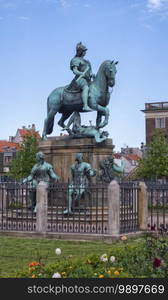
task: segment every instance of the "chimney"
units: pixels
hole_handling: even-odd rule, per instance
[[[35,131],[36,130],[35,125],[36,124],[32,124],[32,130]]]
[[[9,142],[13,142],[14,141],[14,137],[13,136],[9,136]]]

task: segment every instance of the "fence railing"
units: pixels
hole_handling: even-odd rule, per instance
[[[168,183],[151,182],[147,182],[148,200],[148,228],[152,230],[168,230]]]
[[[77,195],[82,194],[81,198],[77,196],[73,198],[74,200],[72,203],[72,214],[66,213],[65,212],[68,206],[68,200],[71,187],[69,184],[65,184],[57,183],[59,184],[50,185],[48,188],[48,226],[47,231],[51,232],[80,233],[90,233],[106,234],[108,230],[108,220],[107,197],[107,185],[101,184],[92,184],[88,187],[84,193],[82,193],[83,189],[81,186],[73,186],[74,190],[75,190]]]
[[[15,182],[4,182],[0,184],[0,231],[29,231],[60,233],[66,233],[111,235],[111,236],[129,232],[135,232],[139,230],[155,229],[164,228],[168,228],[168,184],[147,183],[139,182],[122,182],[112,181],[109,185],[101,183],[90,184],[82,196],[73,201],[72,206],[73,214],[65,214],[68,205],[69,187],[69,183],[57,183],[47,186],[39,184],[36,192],[30,185],[22,184]],[[33,201],[36,206],[34,211]],[[81,187],[75,187],[80,190]]]
[[[30,200],[32,191],[28,185],[19,184],[18,182],[8,182],[4,183],[0,183],[0,230],[29,231],[35,231],[36,229],[36,220],[35,215],[31,209],[31,202]]]
[[[139,187],[139,183],[133,182],[121,182],[120,185],[120,231],[121,233],[128,232],[134,232],[138,230],[139,230],[139,193],[140,189]]]

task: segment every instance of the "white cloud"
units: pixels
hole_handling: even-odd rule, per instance
[[[52,4],[59,5],[63,8],[65,8],[71,6],[71,3],[69,3],[73,0],[36,0],[41,3]]]
[[[161,10],[167,8],[168,2],[168,0],[147,0],[147,6],[150,11],[156,11]]]
[[[21,20],[26,21],[30,20],[30,18],[26,16],[19,16],[18,19]]]
[[[70,6],[70,5],[69,1],[65,0],[59,0],[60,5],[64,8],[66,8]]]
[[[54,0],[58,2],[61,7],[65,9],[66,8],[68,8],[78,6],[78,7],[80,6],[82,8],[87,8],[87,9],[91,7],[91,3],[90,5],[89,1],[79,0],[81,1],[77,0]]]
[[[148,0],[148,7],[152,9],[156,9],[160,8],[162,0]]]

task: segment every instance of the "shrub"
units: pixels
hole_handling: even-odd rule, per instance
[[[43,264],[39,261],[30,263],[27,268],[17,273],[15,277],[48,278],[52,278],[53,274],[57,274],[53,277],[72,278],[123,278],[121,277],[130,278],[137,278],[141,277],[154,278],[158,277],[163,278],[168,276],[168,239],[165,237],[160,237],[153,235],[146,235],[144,239],[137,240],[137,243],[132,243],[126,239],[123,238],[118,244],[112,245],[109,253],[93,254],[87,256],[83,258],[75,258],[70,256],[66,257],[62,255],[56,256],[55,263]]]

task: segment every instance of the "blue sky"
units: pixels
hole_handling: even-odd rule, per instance
[[[109,106],[110,112],[109,124],[104,128],[109,132],[117,152],[122,146],[138,147],[145,139],[145,132],[144,115],[141,111],[144,107],[144,102],[168,101],[168,0],[31,0],[0,0],[0,106],[1,110],[0,125],[0,139],[7,139],[11,135],[15,135],[17,128],[35,123],[37,130],[42,134],[44,120],[46,116],[46,105],[47,97],[54,88],[65,85],[71,81],[73,74],[69,67],[69,63],[75,52],[76,44],[81,40],[88,49],[86,57],[91,63],[94,74],[105,59],[118,60],[116,79],[116,84],[113,90]],[[96,113],[82,113],[82,123],[88,125],[90,120],[95,123]],[[57,123],[61,115],[56,115],[53,135],[59,135],[61,131]]]

